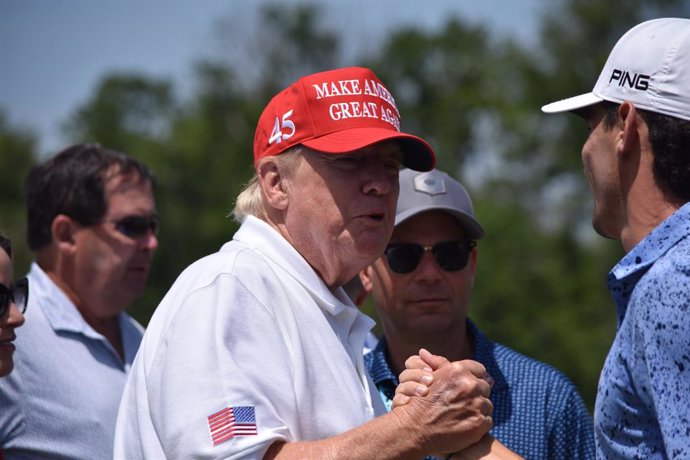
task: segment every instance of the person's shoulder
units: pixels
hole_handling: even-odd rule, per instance
[[[658,227],[630,252],[626,257],[636,256],[636,262],[650,265],[643,277],[642,282],[653,280],[653,284],[669,276],[686,279],[690,278],[690,230],[685,220],[689,207],[668,219]]]
[[[653,267],[658,271],[661,276],[671,273],[679,277],[690,278],[690,234],[680,240],[669,249],[667,253],[660,257]]]
[[[31,354],[28,350],[44,349],[51,342],[51,338],[55,336],[51,323],[44,312],[44,303],[38,295],[32,299],[30,294],[29,299],[29,303],[24,313],[25,323],[19,328],[17,328],[16,333],[17,338],[15,342],[17,349],[15,352],[15,362],[18,355]],[[47,306],[52,308],[52,305]]]
[[[143,326],[135,319],[131,316],[125,310],[121,314],[121,326],[124,330],[122,335],[127,335],[135,337],[139,337],[139,340],[143,335],[145,330]]]
[[[153,316],[175,316],[186,311],[182,306],[188,303],[205,305],[203,308],[194,308],[195,314],[217,315],[216,309],[228,315],[237,309],[246,309],[250,303],[264,306],[272,304],[271,299],[278,294],[281,281],[275,274],[274,266],[268,257],[251,246],[233,240],[227,243],[218,251],[193,262],[177,278],[157,309],[162,313]]]
[[[568,390],[575,389],[574,385],[568,377],[561,371],[552,365],[524,354],[505,345],[493,341],[494,347],[494,353],[497,362],[502,371],[505,375],[507,380],[524,384],[535,384],[561,387]]]
[[[642,318],[652,318],[656,316],[668,314],[676,315],[677,311],[681,310],[680,319],[684,316],[682,312],[690,298],[690,237],[685,237],[672,246],[668,251],[657,259],[641,277],[634,288],[628,308],[634,310],[633,314]],[[656,324],[657,320],[649,323]]]
[[[260,286],[260,277],[271,278],[261,273],[266,271],[264,262],[254,256],[252,249],[234,242],[227,243],[218,251],[198,259],[182,271],[156,308],[146,328],[142,345],[146,349],[149,363],[165,348],[160,345],[180,334],[185,334],[191,325],[218,324],[222,326],[217,329],[236,328],[241,323],[245,328],[264,317],[272,304],[270,295],[276,291]],[[202,334],[199,343],[214,339],[211,335]]]
[[[580,426],[591,425],[591,419],[582,397],[577,388],[565,374],[550,364],[528,356],[502,344],[493,343],[493,362],[483,363],[494,380],[491,396],[497,414],[511,413],[511,405],[516,411],[516,417],[541,418],[546,427],[556,428],[571,425]]]
[[[368,350],[365,349],[363,358],[365,367],[371,376],[373,376],[380,372],[390,372],[390,368],[386,356],[386,342],[385,337],[377,338],[370,332],[369,334],[376,340],[376,344]]]
[[[191,282],[200,286],[211,284],[218,278],[223,276],[248,278],[266,273],[267,260],[261,254],[252,248],[236,241],[230,241],[222,246],[219,251],[205,256],[197,260],[184,269],[178,278],[177,282],[184,281]]]

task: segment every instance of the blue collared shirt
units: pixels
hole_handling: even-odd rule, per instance
[[[608,275],[608,285],[616,305],[618,320],[617,333],[604,365],[600,380],[594,416],[598,458],[642,458],[647,459],[690,458],[690,237],[690,204],[686,204],[656,228],[621,259]]]
[[[494,380],[490,398],[494,406],[492,435],[513,451],[531,460],[550,459],[594,459],[594,442],[591,418],[577,390],[565,375],[551,366],[528,357],[500,344],[489,341],[468,319],[467,328],[473,341],[475,353],[473,359],[483,364]],[[387,344],[384,336],[374,350],[365,356],[365,364],[384,401],[389,409],[398,381],[386,360]]]
[[[25,325],[17,330],[16,349],[14,356],[15,367],[10,375],[0,380],[0,446],[7,460],[22,459],[80,458],[85,459],[112,459],[114,430],[119,403],[129,370],[142,338],[143,328],[125,313],[120,313],[120,323],[125,359],[121,358],[105,337],[89,326],[69,299],[35,262],[29,274],[30,292]]]

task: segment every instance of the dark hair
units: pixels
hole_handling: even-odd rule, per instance
[[[647,125],[649,134],[649,138],[654,157],[652,168],[655,179],[661,190],[665,193],[670,194],[672,198],[680,199],[683,203],[690,202],[690,121],[677,118],[646,110],[637,109],[640,115]],[[606,129],[611,129],[616,122],[618,115],[618,108],[621,104],[605,101],[603,103],[605,111],[603,122]]]
[[[11,259],[12,256],[12,244],[10,238],[1,233],[0,234],[0,248],[2,248],[7,254]]]
[[[65,148],[52,158],[32,168],[25,181],[25,196],[27,211],[27,242],[31,250],[37,250],[49,244],[51,240],[51,225],[56,215],[63,214],[83,224],[91,224],[99,222],[107,212],[107,204],[105,185],[109,180],[120,175],[131,176],[155,185],[154,178],[150,170],[142,163],[123,153],[106,149],[96,144],[77,144]]]

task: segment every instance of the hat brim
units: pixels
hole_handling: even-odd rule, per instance
[[[590,92],[585,94],[580,95],[548,104],[543,106],[541,109],[544,113],[551,113],[572,112],[586,107],[591,106],[603,101],[603,99]]]
[[[425,204],[423,205],[414,207],[397,214],[395,220],[395,226],[399,225],[405,221],[421,213],[431,211],[443,211],[450,214],[459,220],[464,230],[466,237],[472,240],[480,240],[484,235],[484,231],[481,225],[471,216],[465,213],[459,211],[453,207],[438,205],[433,205]]]
[[[324,153],[335,154],[347,153],[364,148],[383,141],[394,140],[399,141],[403,152],[403,166],[418,171],[429,171],[435,167],[435,153],[431,146],[425,141],[419,137],[382,128],[352,128],[331,133],[301,142],[304,146]]]

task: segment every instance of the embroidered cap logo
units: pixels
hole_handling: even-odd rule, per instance
[[[350,67],[313,74],[303,77],[275,96],[261,114],[254,139],[254,161],[255,167],[262,158],[277,155],[292,147],[300,144],[317,151],[330,154],[340,154],[352,152],[382,141],[397,140],[403,151],[403,164],[412,169],[424,171],[431,169],[435,161],[435,156],[430,146],[420,138],[401,132],[401,117],[393,96],[370,69],[358,67]]]

